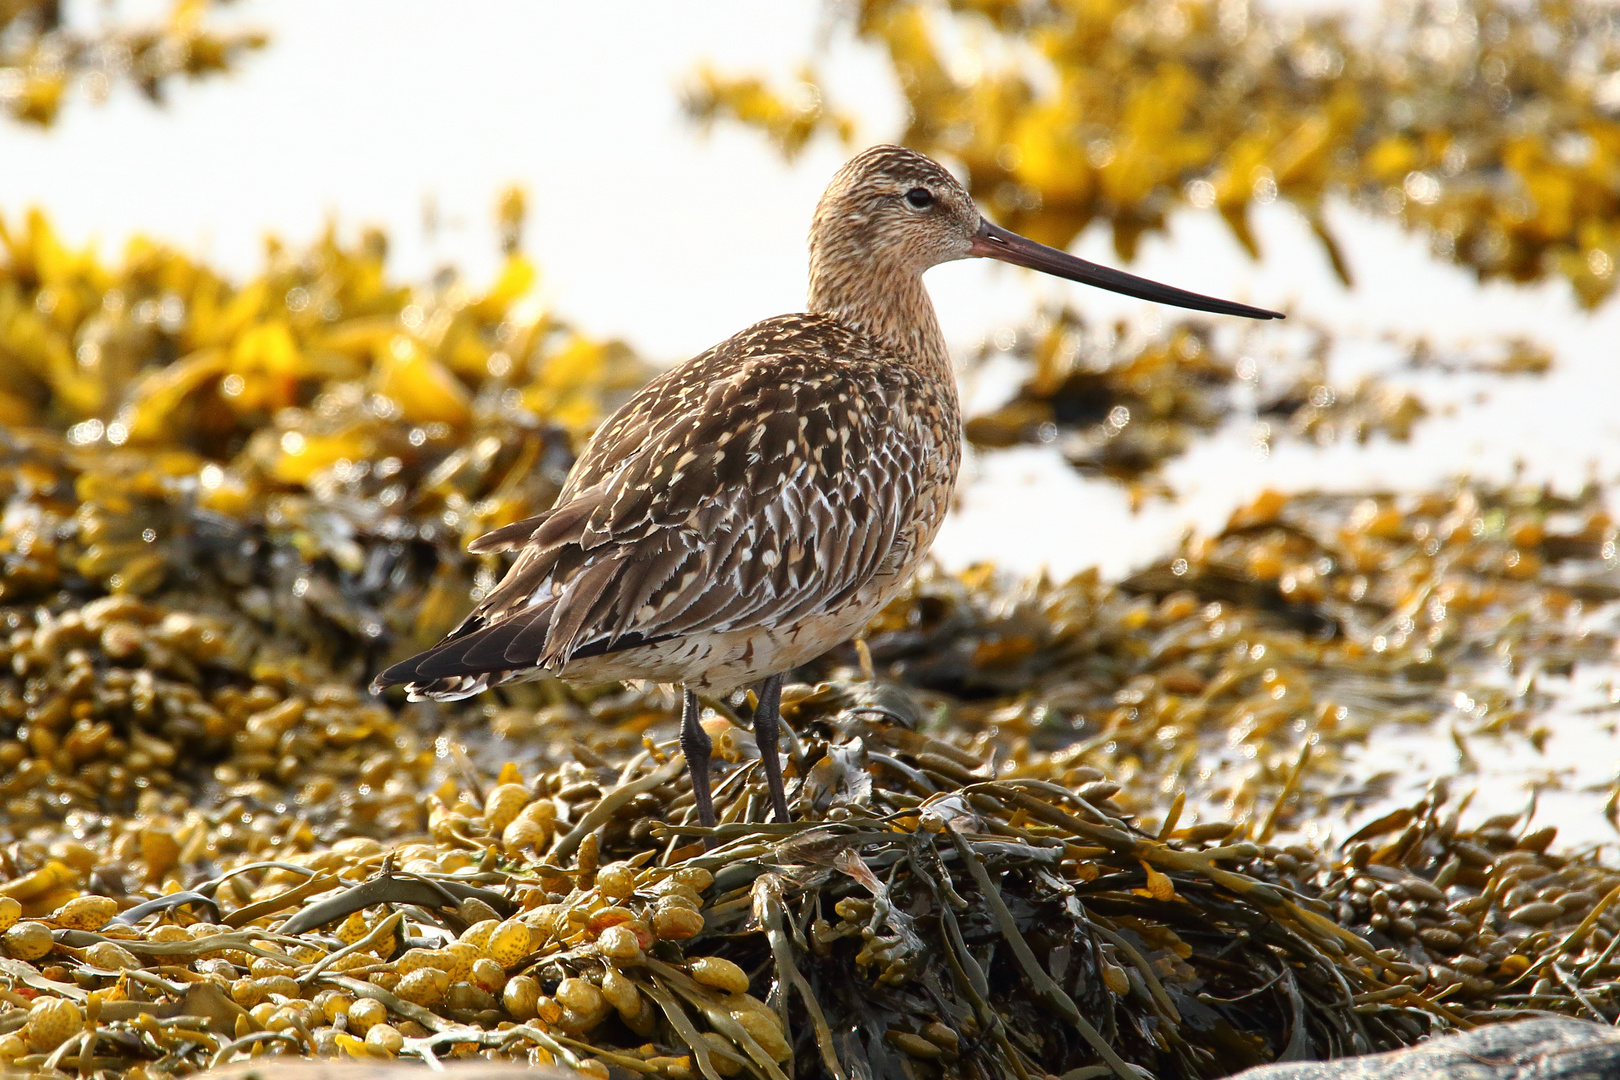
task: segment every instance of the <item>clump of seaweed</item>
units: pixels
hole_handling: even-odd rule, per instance
[[[175,0],[164,19],[118,18],[93,29],[73,25],[59,0],[9,0],[0,10],[0,108],[12,119],[45,127],[55,122],[70,89],[79,89],[93,100],[104,100],[116,85],[127,81],[154,103],[163,103],[170,85],[181,77],[196,80],[234,70],[249,52],[263,47],[269,39],[261,30],[221,30],[210,22],[215,0]]]
[[[209,823],[189,806],[172,821],[149,822],[138,843],[102,868],[111,883],[160,881],[190,846],[213,857],[252,848],[252,834],[218,826],[239,810],[250,819],[256,807],[294,800],[302,807],[304,826],[386,834],[419,830],[424,822],[413,787],[427,778],[433,755],[388,709],[348,683],[310,677],[320,667],[296,661],[241,624],[114,594],[61,612],[9,607],[1,617],[10,634],[0,649],[0,768],[7,836],[49,835],[136,812],[155,813],[173,793],[212,781],[209,808],[222,814]],[[363,788],[339,796],[339,784]],[[45,905],[62,898],[46,893]]]
[[[972,360],[981,368],[991,356],[1002,352],[1029,364],[1027,374],[1010,399],[966,421],[966,435],[975,446],[988,450],[1020,445],[1052,445],[1081,473],[1105,477],[1126,485],[1137,499],[1165,490],[1156,475],[1161,467],[1234,418],[1253,415],[1261,445],[1285,435],[1323,445],[1346,440],[1365,443],[1378,436],[1404,442],[1431,410],[1417,394],[1382,375],[1365,375],[1347,386],[1330,379],[1330,360],[1340,339],[1327,328],[1306,323],[1307,339],[1296,347],[1223,334],[1206,321],[1183,320],[1148,335],[1120,323],[1096,328],[1069,307],[1046,312],[1007,343],[985,345]],[[1546,349],[1519,337],[1441,350],[1422,338],[1410,343],[1388,342],[1393,372],[1400,367],[1449,373],[1545,374],[1553,363]]]
[[[1015,339],[1014,352],[1032,363],[1030,376],[1010,400],[986,414],[969,418],[964,429],[974,446],[991,449],[1026,443],[1052,443],[1079,470],[1134,484],[1188,447],[1195,437],[1213,431],[1229,411],[1227,392],[1238,379],[1236,360],[1215,347],[1207,324],[1181,321],[1164,334],[1139,341],[1119,326],[1097,333],[1074,310],[1065,307]]]
[[[0,502],[1,601],[14,604],[65,594],[85,598],[106,592],[172,600],[189,609],[249,619],[326,662],[369,663],[387,647],[436,641],[470,606],[469,596],[492,570],[464,554],[467,539],[548,507],[571,464],[575,442],[649,371],[624,345],[589,339],[548,314],[519,318],[514,311],[536,275],[532,262],[513,249],[493,286],[479,294],[449,275],[421,290],[390,283],[384,273],[385,239],[373,232],[349,247],[330,234],[305,253],[271,244],[266,274],[241,286],[174,251],[136,240],[116,269],[65,247],[37,212],[15,233],[0,228],[0,351],[9,359],[0,368]],[[506,199],[517,214],[507,231],[521,228],[521,199]]]
[[[1620,875],[1589,852],[1568,857],[1547,853],[1557,834],[1556,826],[1530,828],[1519,814],[1495,815],[1469,830],[1460,827],[1461,805],[1447,804],[1442,784],[1433,798],[1418,806],[1400,808],[1368,824],[1347,840],[1345,861],[1317,879],[1323,899],[1334,904],[1337,922],[1367,936],[1385,957],[1410,966],[1396,969],[1407,984],[1456,1007],[1556,1008],[1610,1025],[1620,1016],[1620,963],[1614,963],[1614,943],[1620,920],[1611,909],[1620,892]]]

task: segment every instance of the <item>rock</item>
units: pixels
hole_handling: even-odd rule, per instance
[[[1602,1080],[1620,1075],[1620,1031],[1605,1025],[1569,1018],[1544,1016],[1482,1026],[1468,1032],[1439,1036],[1421,1044],[1388,1053],[1322,1062],[1280,1063],[1256,1067],[1238,1074],[1232,1080]]]

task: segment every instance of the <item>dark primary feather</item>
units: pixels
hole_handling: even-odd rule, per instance
[[[955,453],[954,431],[943,433],[925,375],[875,349],[867,339],[825,316],[793,315],[767,320],[652,381],[601,427],[572,471],[554,510],[496,530],[470,545],[473,552],[521,550],[505,578],[443,643],[383,672],[376,684],[423,683],[535,666],[558,668],[571,659],[637,646],[681,635],[784,624],[847,600],[893,559],[901,528],[913,518],[922,455]]]

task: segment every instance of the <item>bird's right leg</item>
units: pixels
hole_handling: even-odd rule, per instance
[[[784,823],[791,820],[785,793],[779,753],[780,711],[780,698],[785,674],[777,673],[764,680],[759,691],[759,703],[754,715],[754,728],[756,741],[761,753],[761,764],[767,780],[775,821]]]
[[[713,828],[717,821],[713,806],[709,770],[712,741],[700,724],[700,707],[697,695],[690,689],[684,688],[684,696],[680,738],[680,743],[691,777],[695,802],[700,824],[707,828]],[[705,840],[706,846],[712,848],[716,841],[711,837]]]

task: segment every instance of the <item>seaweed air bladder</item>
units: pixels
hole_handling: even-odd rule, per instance
[[[953,372],[922,273],[943,262],[983,256],[1144,299],[1220,314],[1272,320],[1279,313],[1183,291],[1079,259],[1007,231],[984,219],[965,189],[941,165],[909,149],[880,145],[853,158],[836,174],[817,207],[810,232],[810,311],[764,320],[649,383],[601,426],[574,467],[552,510],[486,534],[470,546],[475,553],[516,552],[515,561],[500,584],[438,645],[385,670],[373,689],[403,684],[412,698],[461,699],[505,681],[548,673],[593,682],[634,678],[683,685],[681,738],[702,826],[715,826],[709,775],[712,741],[699,722],[698,690],[719,696],[758,682],[754,725],[775,818],[790,819],[778,751],[780,697],[784,674],[855,635],[906,583],[929,549],[950,502],[960,460],[961,421]]]

